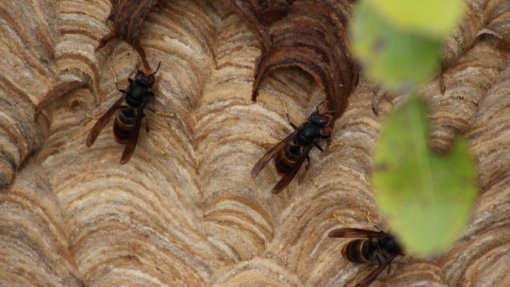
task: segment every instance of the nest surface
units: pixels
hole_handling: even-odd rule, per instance
[[[265,152],[292,130],[285,116],[284,103],[294,123],[302,123],[324,96],[312,78],[294,69],[277,70],[266,77],[261,84],[256,104],[250,101],[256,61],[260,54],[260,42],[241,18],[217,1],[194,0],[162,1],[155,12],[149,13],[141,30],[141,43],[153,68],[161,61],[154,109],[177,114],[173,119],[148,112],[149,134],[142,129],[136,151],[127,165],[118,164],[124,147],[114,141],[111,121],[90,149],[85,146],[85,138],[96,120],[119,96],[111,70],[115,70],[120,87],[127,87],[127,79],[140,62],[138,55],[127,43],[114,39],[98,52],[93,52],[100,39],[112,29],[105,24],[112,4],[107,0],[23,0],[2,2],[0,13],[0,178],[4,187],[0,194],[0,286],[353,286],[371,267],[349,263],[340,254],[345,240],[327,238],[328,231],[341,227],[373,228],[373,224],[384,224],[375,208],[369,177],[371,166],[370,154],[384,118],[403,99],[389,94],[376,99],[379,117],[372,110],[376,87],[362,76],[345,113],[336,123],[331,143],[325,152],[311,151],[311,167],[299,173],[296,178],[279,196],[269,193],[279,177],[271,164],[255,179],[250,178],[251,167]],[[510,286],[510,58],[510,3],[506,0],[469,0],[466,19],[450,39],[444,56],[446,93],[441,95],[437,79],[422,88],[431,108],[429,116],[433,124],[432,145],[446,151],[456,135],[466,135],[478,163],[480,194],[470,224],[448,252],[435,259],[404,257],[395,260],[390,274],[383,273],[371,286]]]

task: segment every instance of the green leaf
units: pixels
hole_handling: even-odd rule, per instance
[[[418,34],[408,30],[394,28],[367,6],[362,4],[357,6],[355,14],[350,24],[351,46],[353,53],[363,65],[369,77],[381,83],[387,89],[398,91],[412,89],[432,79],[440,68],[441,41]]]
[[[465,6],[464,0],[396,0],[387,1],[375,0],[365,0],[369,6],[387,21],[394,26],[412,30],[424,35],[440,39],[445,38],[459,22],[464,14]]]
[[[475,165],[466,140],[458,138],[447,155],[440,155],[430,150],[428,146],[429,127],[426,117],[426,104],[421,100],[414,98],[403,105],[385,121],[380,137],[374,151],[374,171],[372,175],[372,182],[375,190],[376,200],[379,209],[387,220],[391,230],[400,240],[408,254],[424,256],[437,254],[446,250],[458,237],[468,222],[475,200],[477,191]]]

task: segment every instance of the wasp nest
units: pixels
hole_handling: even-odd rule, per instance
[[[127,165],[118,164],[124,146],[115,143],[110,122],[90,149],[85,146],[85,138],[96,120],[119,96],[115,83],[125,89],[129,75],[141,64],[140,53],[119,36],[95,52],[102,38],[115,28],[107,22],[113,4],[108,0],[4,0],[0,12],[0,102],[0,181],[4,187],[0,195],[0,286],[353,286],[371,267],[348,263],[339,252],[346,241],[327,238],[328,231],[340,227],[370,228],[383,223],[376,210],[369,182],[370,154],[384,118],[402,98],[387,95],[378,101],[379,117],[372,110],[375,86],[362,76],[352,94],[346,84],[354,85],[356,76],[347,73],[341,46],[329,47],[332,60],[318,68],[329,71],[330,83],[343,82],[334,89],[350,93],[349,105],[335,125],[331,143],[324,153],[312,151],[310,168],[302,170],[285,191],[275,196],[269,192],[279,177],[271,164],[254,180],[249,171],[266,150],[292,131],[284,113],[286,108],[295,124],[304,121],[329,90],[305,67],[273,70],[261,79],[256,103],[252,102],[252,86],[259,61],[270,53],[268,40],[273,32],[276,45],[284,44],[289,26],[277,25],[282,18],[297,17],[292,9],[304,1],[259,1],[261,10],[245,10],[250,1],[210,1],[204,0],[146,1],[152,8],[137,25],[139,40],[150,66],[162,65],[157,77],[155,110],[175,113],[175,118],[148,113],[149,134],[142,129],[135,153]],[[372,286],[510,286],[510,46],[510,7],[507,0],[468,0],[468,11],[463,23],[448,41],[444,59],[445,94],[441,94],[438,79],[422,88],[431,106],[432,142],[437,148],[446,150],[455,135],[465,135],[478,162],[480,197],[470,224],[450,251],[435,259],[401,257],[394,261],[391,273],[379,276]],[[257,26],[258,16],[268,14],[269,20]],[[348,14],[351,1],[341,1]]]

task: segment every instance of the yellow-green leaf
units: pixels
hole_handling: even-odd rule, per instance
[[[467,141],[461,138],[457,139],[447,155],[439,155],[428,148],[428,137],[429,129],[426,117],[426,105],[422,100],[411,99],[391,115],[385,122],[373,154],[374,168],[372,180],[376,195],[376,202],[383,215],[387,218],[390,229],[400,240],[407,253],[417,255],[434,255],[445,251],[458,237],[469,220],[477,192],[474,160],[470,154]]]
[[[464,14],[465,6],[464,0],[396,0],[365,0],[372,8],[388,22],[397,27],[412,30],[424,35],[441,39],[448,35],[453,28],[458,24]]]
[[[387,89],[398,91],[412,89],[432,79],[439,69],[440,65],[441,42],[404,29],[396,29],[365,5],[361,4],[357,6],[355,14],[350,24],[351,42],[353,53],[363,65],[369,77],[379,82]]]

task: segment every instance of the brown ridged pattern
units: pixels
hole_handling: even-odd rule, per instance
[[[343,114],[347,108],[349,96],[357,84],[359,68],[348,51],[348,36],[346,27],[351,14],[352,4],[348,1],[296,1],[290,6],[289,13],[286,17],[272,27],[271,34],[272,43],[270,50],[262,54],[257,67],[253,89],[254,101],[262,81],[273,71],[284,68],[299,68],[313,77],[324,94],[325,109],[330,112],[335,120]]]
[[[459,59],[456,64],[452,67],[444,74],[444,78],[446,90],[442,95],[435,83],[428,85],[423,92],[429,99],[430,120],[433,130],[431,137],[432,145],[439,150],[444,151],[448,149],[455,136],[466,133],[475,121],[475,117],[480,102],[499,76],[500,71],[503,67],[509,52],[498,49],[487,40],[480,40]]]
[[[60,81],[65,82],[77,81],[88,85],[99,95],[101,94],[99,90],[100,77],[98,63],[104,61],[103,55],[95,55],[93,51],[104,34],[108,33],[109,29],[106,25],[105,19],[108,15],[111,5],[108,0],[96,1],[80,1],[65,0],[61,1],[56,1],[53,5],[56,11],[57,17],[54,23],[59,33],[58,45],[55,48],[55,63],[58,73]],[[46,95],[49,98],[57,98],[62,96],[62,93]]]
[[[444,266],[446,277],[450,283],[456,282],[464,286],[505,286],[509,284],[510,258],[508,251],[510,247],[510,198],[510,160],[508,156],[510,149],[510,116],[509,112],[510,104],[510,62],[507,60],[504,70],[500,73],[480,105],[479,112],[475,119],[475,123],[472,130],[467,135],[472,143],[473,150],[478,162],[480,172],[479,181],[482,192],[472,220],[472,224],[465,230],[463,236],[450,252],[441,258],[441,266]],[[484,276],[480,276],[479,272],[483,272]]]
[[[491,6],[490,15],[486,18],[490,19],[490,20],[486,28],[494,36],[499,39],[503,41],[508,45],[510,44],[510,28],[509,30],[510,23],[508,20],[510,16],[510,6],[508,1],[502,0],[497,1],[491,1]]]
[[[309,170],[302,169],[287,190],[276,196],[269,192],[279,178],[272,163],[253,180],[249,171],[266,150],[292,131],[285,116],[286,107],[294,124],[301,124],[325,95],[311,77],[293,69],[278,70],[266,77],[256,103],[251,102],[253,76],[260,51],[260,41],[243,19],[216,1],[199,0],[161,1],[158,11],[149,14],[141,28],[141,42],[152,68],[162,61],[157,77],[155,110],[177,114],[172,118],[146,112],[150,133],[141,130],[138,145],[129,164],[118,164],[124,147],[114,141],[111,121],[91,148],[85,147],[85,139],[95,121],[119,97],[112,69],[121,88],[127,87],[127,78],[140,63],[140,58],[128,43],[114,39],[96,54],[93,49],[109,30],[105,23],[111,5],[109,0],[81,1],[59,0],[49,1],[11,1],[0,8],[1,51],[0,72],[0,169],[8,179],[17,174],[14,184],[0,194],[0,286],[353,286],[374,268],[347,262],[341,255],[341,248],[348,240],[327,238],[328,231],[341,227],[375,228],[374,224],[385,226],[382,218],[376,213],[369,181],[371,166],[370,154],[384,118],[403,97],[383,97],[378,118],[371,110],[375,86],[362,78],[344,115],[337,121],[331,143],[324,153],[312,150]],[[505,1],[470,1],[470,13],[449,45],[456,55],[445,73],[446,93],[440,96],[437,80],[422,88],[432,107],[434,145],[445,151],[454,135],[466,134],[479,164],[481,195],[471,224],[451,250],[435,260],[407,257],[396,259],[389,275],[383,272],[373,286],[510,286],[509,241],[510,224],[509,167],[510,52],[494,34],[475,35],[485,27],[500,35],[508,35],[510,18]],[[32,116],[38,103],[45,103],[36,125]],[[27,158],[48,136],[34,158]],[[54,97],[45,101],[52,90]]]
[[[333,117],[330,126],[345,112],[348,104],[348,97],[356,86],[359,78],[359,67],[350,54],[348,47],[349,40],[346,27],[352,12],[352,1],[314,1],[274,0],[270,1],[254,0],[243,1],[229,0],[222,0],[228,8],[238,14],[257,37],[261,45],[261,54],[257,62],[251,100],[255,101],[262,83],[267,76],[276,70],[288,68],[297,68],[312,76],[324,94],[324,107]]]
[[[128,0],[112,0],[110,12],[108,20],[112,22],[112,30],[100,40],[100,44],[96,47],[96,51],[102,48],[112,39],[116,38],[127,42],[136,50],[140,57],[145,69],[150,70],[152,69],[147,61],[145,53],[140,44],[140,31],[143,26],[145,20],[149,13],[157,9],[158,0],[140,0],[136,1]]]
[[[51,188],[47,175],[38,164],[31,164],[20,173],[19,178],[7,193],[0,193],[0,286],[82,286],[77,267],[68,245],[68,237],[60,208]]]
[[[216,29],[214,12],[204,4],[196,4],[190,1],[181,1],[173,5],[161,5],[157,15],[151,15],[147,18],[142,41],[151,64],[160,59],[164,61],[158,74],[157,97],[154,108],[160,111],[176,112],[176,119],[160,117],[148,111],[147,120],[152,130],[148,133],[142,130],[136,153],[128,164],[119,169],[119,161],[123,146],[117,145],[112,136],[111,123],[105,128],[92,148],[87,150],[83,141],[93,124],[92,120],[86,119],[75,123],[86,122],[80,129],[67,128],[68,134],[55,132],[46,142],[48,147],[55,151],[46,157],[40,156],[45,168],[54,172],[50,175],[54,184],[54,192],[62,207],[69,230],[70,251],[80,267],[82,278],[86,285],[105,286],[114,286],[122,284],[146,286],[159,286],[165,283],[181,286],[204,286],[212,274],[212,267],[220,266],[216,250],[209,244],[201,226],[201,220],[199,179],[196,175],[191,135],[194,124],[194,116],[184,111],[193,109],[198,101],[208,72],[214,64],[208,44],[213,42],[211,35]],[[103,76],[101,90],[108,91],[103,97],[110,99],[98,108],[91,111],[91,115],[101,115],[119,94],[116,90],[110,66],[115,70],[121,87],[128,85],[126,79],[135,67],[138,56],[125,42],[113,49],[112,54],[98,70]],[[84,156],[69,162],[69,152],[78,152]],[[68,96],[79,99],[84,91],[76,90]],[[65,109],[54,111],[64,119]],[[188,13],[194,15],[194,19],[182,18]],[[195,31],[191,38],[185,31]],[[63,123],[56,121],[55,127]],[[66,138],[66,142],[61,141],[62,136]],[[110,154],[106,158],[100,154]]]
[[[0,106],[0,186],[3,187],[11,183],[18,169],[28,155],[41,146],[44,136],[44,130],[35,124],[33,120],[33,114],[35,103],[54,85],[55,77],[52,66],[55,33],[51,25],[54,11],[48,8],[46,1],[28,1],[8,1],[0,5],[0,40]]]
[[[508,9],[508,0],[468,0],[466,3],[466,10],[464,18],[462,22],[454,31],[451,37],[448,38],[445,44],[443,59],[445,68],[452,66],[467,50],[471,48],[476,41],[479,33],[483,33],[484,29],[489,29],[497,33],[502,36],[508,33],[508,21],[504,20],[509,18],[505,13]]]
[[[269,50],[271,45],[271,38],[269,34],[270,25],[286,16],[290,6],[294,0],[220,0],[227,8],[236,13],[241,17],[247,26],[248,26],[258,39],[261,47],[262,53]]]

